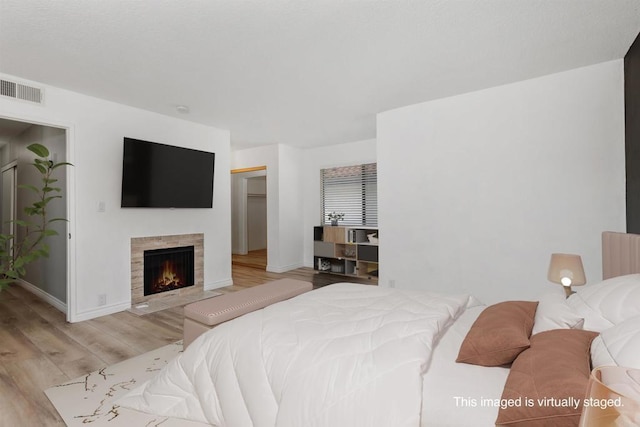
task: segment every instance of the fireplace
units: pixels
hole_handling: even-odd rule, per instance
[[[194,246],[184,246],[147,250],[144,251],[144,296],[156,294],[192,286],[194,285]]]
[[[136,237],[131,238],[131,305],[135,306],[152,302],[156,303],[177,298],[188,298],[192,296],[201,295],[204,290],[204,234],[167,235],[158,236]],[[194,273],[189,267],[189,274],[193,274],[193,278],[189,281],[187,277],[179,280],[191,286],[184,287],[164,292],[148,294],[145,288],[145,253],[153,254],[157,250],[161,251],[167,249],[172,250],[186,247],[193,247],[193,255]]]

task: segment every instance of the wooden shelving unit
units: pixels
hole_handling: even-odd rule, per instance
[[[368,279],[378,279],[378,229],[367,227],[321,226],[315,226],[314,231],[314,269],[321,273],[329,273]],[[373,235],[374,239],[369,238]]]

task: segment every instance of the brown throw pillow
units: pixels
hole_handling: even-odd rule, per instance
[[[529,346],[529,339],[534,323],[535,314],[538,302],[530,301],[506,301],[488,307],[480,314],[467,334],[461,346],[456,362],[487,366],[498,366],[512,363],[518,355]]]
[[[599,333],[590,331],[573,329],[557,329],[542,332],[531,337],[531,346],[517,357],[512,366],[504,388],[501,401],[507,402],[512,398],[513,405],[500,407],[496,422],[497,426],[539,427],[552,426],[578,426],[590,374],[590,344]]]

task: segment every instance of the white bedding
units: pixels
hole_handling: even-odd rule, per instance
[[[424,377],[422,427],[484,427],[494,426],[498,413],[498,408],[490,403],[501,397],[509,371],[508,367],[486,367],[455,362],[462,342],[474,321],[486,307],[478,306],[467,309],[448,329],[436,347],[427,373]]]
[[[421,422],[423,374],[427,369],[435,343],[446,328],[470,306],[472,299],[466,295],[446,296],[419,291],[407,291],[343,283],[310,292],[220,325],[198,339],[179,357],[174,360],[154,379],[120,399],[118,404],[151,413],[206,422],[219,426],[419,426]]]

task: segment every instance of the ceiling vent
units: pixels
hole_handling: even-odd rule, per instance
[[[40,104],[42,103],[43,93],[42,89],[6,80],[0,78],[0,95],[16,99],[23,100]]]

